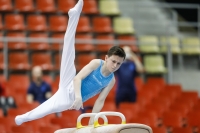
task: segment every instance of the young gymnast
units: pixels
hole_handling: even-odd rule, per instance
[[[74,67],[75,51],[74,45],[75,43],[75,35],[76,29],[82,9],[83,5],[83,0],[79,0],[75,7],[69,10],[68,15],[69,13],[69,18],[67,30],[64,37],[64,43],[61,62],[60,77],[59,88],[57,92],[49,99],[40,105],[36,108],[22,115],[16,116],[15,121],[18,126],[25,122],[34,120],[45,116],[52,113],[61,112],[65,110],[69,110],[74,109],[78,110],[83,107],[83,102],[94,96],[99,93],[101,93],[95,102],[92,112],[100,112],[104,104],[105,99],[115,83],[115,79],[113,73],[115,71],[120,67],[123,62],[125,58],[125,53],[121,47],[115,46],[110,49],[106,55],[105,60],[95,59],[88,64],[75,76],[76,72],[75,65]]]

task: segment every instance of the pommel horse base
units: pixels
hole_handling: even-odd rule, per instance
[[[99,113],[88,113],[82,114],[78,117],[77,122],[76,128],[71,128],[61,129],[54,132],[55,133],[153,133],[151,127],[148,126],[143,124],[131,123],[126,124],[126,120],[124,115],[118,112],[101,112]],[[121,124],[108,124],[108,120],[106,116],[118,116],[121,118],[122,122]],[[93,125],[83,126],[82,127],[81,120],[82,118],[86,117],[90,117],[92,116],[94,117],[94,121]],[[98,123],[98,120],[100,117],[103,118],[104,122],[103,126]]]

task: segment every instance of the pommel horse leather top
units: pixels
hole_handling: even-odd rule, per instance
[[[88,113],[82,114],[78,117],[77,122],[76,128],[71,128],[61,129],[54,132],[55,133],[153,133],[151,127],[148,126],[143,124],[134,123],[130,123],[126,124],[126,119],[124,115],[122,113],[118,112],[101,112],[99,113]],[[121,124],[109,124],[106,116],[118,116],[120,117],[122,121]],[[94,121],[93,125],[83,126],[82,127],[81,120],[82,118],[86,117],[90,117],[92,116],[94,117]],[[98,122],[98,120],[100,117],[104,120],[104,124],[102,125],[101,126]]]

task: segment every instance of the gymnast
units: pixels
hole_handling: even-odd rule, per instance
[[[100,93],[99,97],[96,100],[92,110],[93,113],[97,113],[100,112],[104,104],[104,102],[109,92],[112,88],[114,86],[115,80],[113,72],[115,72],[120,67],[124,60],[126,55],[123,49],[117,46],[113,46],[107,53],[105,60],[97,59],[91,60],[76,76],[76,71],[74,63],[75,55],[75,37],[76,29],[82,9],[83,5],[83,0],[79,0],[77,4],[73,8],[69,10],[68,15],[69,13],[69,19],[67,29],[64,38],[64,43],[61,61],[60,76],[59,88],[55,94],[50,98],[46,101],[34,109],[24,114],[15,117],[15,121],[18,126],[25,122],[30,121],[41,118],[49,114],[73,109],[78,110],[81,108],[83,109],[83,102]]]

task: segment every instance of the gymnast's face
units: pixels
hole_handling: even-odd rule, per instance
[[[107,68],[110,72],[114,72],[119,69],[119,68],[123,62],[124,60],[124,58],[122,57],[116,56],[118,55],[113,55],[109,57],[108,56],[107,54],[105,59]]]

